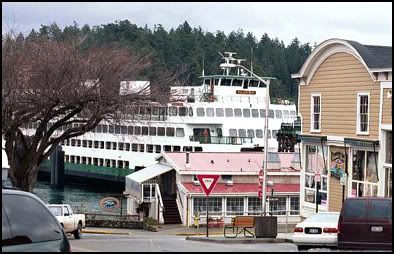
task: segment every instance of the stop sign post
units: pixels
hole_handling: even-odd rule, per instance
[[[321,174],[320,170],[316,169],[315,172],[316,192],[316,196],[315,200],[316,204],[316,213],[318,213],[318,208],[319,202],[318,204],[319,196],[319,191],[321,179]]]
[[[206,209],[207,213],[206,226],[206,237],[208,237],[208,222],[209,214],[208,216],[209,211],[208,202],[208,197],[210,193],[211,193],[217,182],[219,177],[219,175],[198,175],[196,176],[200,183],[206,195]]]

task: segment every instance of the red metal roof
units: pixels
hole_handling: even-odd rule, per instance
[[[170,152],[163,155],[169,160],[170,164],[177,168],[177,170],[183,171],[212,172],[238,172],[257,173],[262,167],[264,157],[264,153],[258,152],[249,153],[243,152],[239,153],[217,152],[211,152],[207,153],[201,152],[197,152],[189,153],[189,166],[186,168],[186,152]],[[278,171],[276,170],[289,171],[299,171],[299,162],[297,162],[298,156],[293,153],[274,153],[269,152],[269,156],[268,171]]]
[[[218,183],[214,188],[210,194],[229,194],[252,193],[256,193],[257,196],[258,188],[258,183],[235,183],[231,186],[228,186],[224,183]],[[279,193],[291,192],[298,193],[300,190],[300,184],[283,184],[279,183],[274,185],[274,192]],[[202,187],[198,185],[194,185],[193,183],[189,182],[183,182],[181,183],[189,193],[195,193],[202,194],[204,193]],[[266,191],[269,193],[271,192],[271,187],[267,187]]]

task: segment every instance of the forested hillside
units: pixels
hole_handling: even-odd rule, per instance
[[[187,67],[187,76],[189,85],[195,85],[200,84],[197,78],[201,75],[204,63],[205,74],[218,74],[221,57],[218,52],[230,51],[237,52],[236,58],[246,58],[245,66],[249,68],[253,61],[253,71],[260,76],[270,76],[278,78],[271,85],[271,96],[276,97],[284,97],[295,101],[297,96],[297,85],[290,75],[299,71],[300,68],[312,49],[308,43],[303,44],[296,38],[287,46],[277,38],[273,39],[266,34],[257,39],[252,33],[245,33],[241,30],[231,32],[227,35],[221,31],[204,31],[201,27],[192,28],[186,21],[175,29],[166,30],[162,25],[155,25],[153,30],[147,27],[139,27],[128,20],[124,20],[103,25],[91,27],[85,25],[81,27],[75,22],[62,30],[54,23],[50,25],[42,25],[38,31],[32,30],[26,38],[20,33],[19,39],[33,39],[41,37],[47,37],[60,41],[78,38],[83,39],[82,48],[88,48],[100,45],[114,45],[122,47],[129,47],[135,49],[144,54],[151,54],[158,60],[160,65],[165,65],[173,71],[184,65]]]

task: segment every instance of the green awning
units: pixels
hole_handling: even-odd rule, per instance
[[[358,139],[348,138],[344,138],[344,143],[351,146],[361,147],[365,147],[372,148],[379,146],[379,141],[377,140],[368,140]]]
[[[306,135],[298,134],[298,139],[299,139],[304,142],[317,143],[319,143],[323,141],[327,141],[327,136],[317,135]]]

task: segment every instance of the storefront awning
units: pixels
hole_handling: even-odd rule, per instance
[[[130,194],[136,198],[140,200],[142,196],[141,189],[141,185],[143,182],[153,178],[169,171],[173,169],[171,166],[163,164],[158,163],[138,171],[126,176],[126,188],[125,193]]]
[[[377,140],[364,140],[360,139],[344,138],[344,143],[351,146],[362,147],[366,147],[375,148],[379,146],[379,141]]]
[[[327,141],[327,136],[317,135],[306,135],[298,134],[298,139],[304,142],[317,143],[319,143],[323,141]]]

